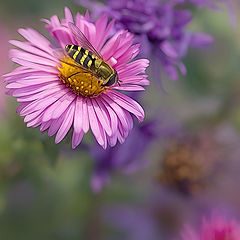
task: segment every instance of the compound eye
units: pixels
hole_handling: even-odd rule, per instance
[[[104,83],[103,86],[111,86],[115,84],[116,82],[117,77],[116,79],[117,75],[118,74],[114,74],[105,85]]]

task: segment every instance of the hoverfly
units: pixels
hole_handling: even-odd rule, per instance
[[[112,86],[117,83],[119,84],[119,80],[117,72],[106,62],[103,59],[101,55],[92,45],[81,31],[81,30],[72,23],[68,23],[69,28],[77,41],[81,46],[76,45],[72,44],[67,44],[65,47],[66,54],[76,63],[77,67],[81,68],[85,72],[89,73],[96,77],[98,81],[102,81],[102,87],[108,87]],[[59,60],[65,64],[72,65],[62,60]],[[77,73],[73,74],[76,75]]]

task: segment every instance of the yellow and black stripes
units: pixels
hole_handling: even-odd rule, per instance
[[[85,49],[79,46],[75,45],[66,45],[65,49],[69,57],[70,57],[77,63],[88,69],[90,69],[93,64],[95,61],[95,56],[89,50],[85,50]]]

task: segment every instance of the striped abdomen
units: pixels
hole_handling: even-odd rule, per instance
[[[90,70],[93,65],[94,67],[95,57],[90,51],[86,50],[83,48],[79,46],[75,45],[66,45],[65,49],[69,57],[70,57],[76,62],[84,67]]]

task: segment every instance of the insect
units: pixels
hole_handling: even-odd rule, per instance
[[[85,72],[87,72],[93,75],[100,81],[102,81],[102,85],[103,87],[107,86],[108,87],[115,85],[117,82],[119,85],[119,80],[117,72],[106,62],[103,59],[100,53],[97,52],[97,51],[87,39],[80,29],[71,23],[69,23],[69,27],[74,36],[77,41],[81,46],[76,45],[72,44],[69,44],[65,46],[65,50],[68,56],[73,59],[76,64],[80,68]],[[74,75],[75,75],[79,73],[75,73]],[[72,77],[73,75],[69,76]]]

